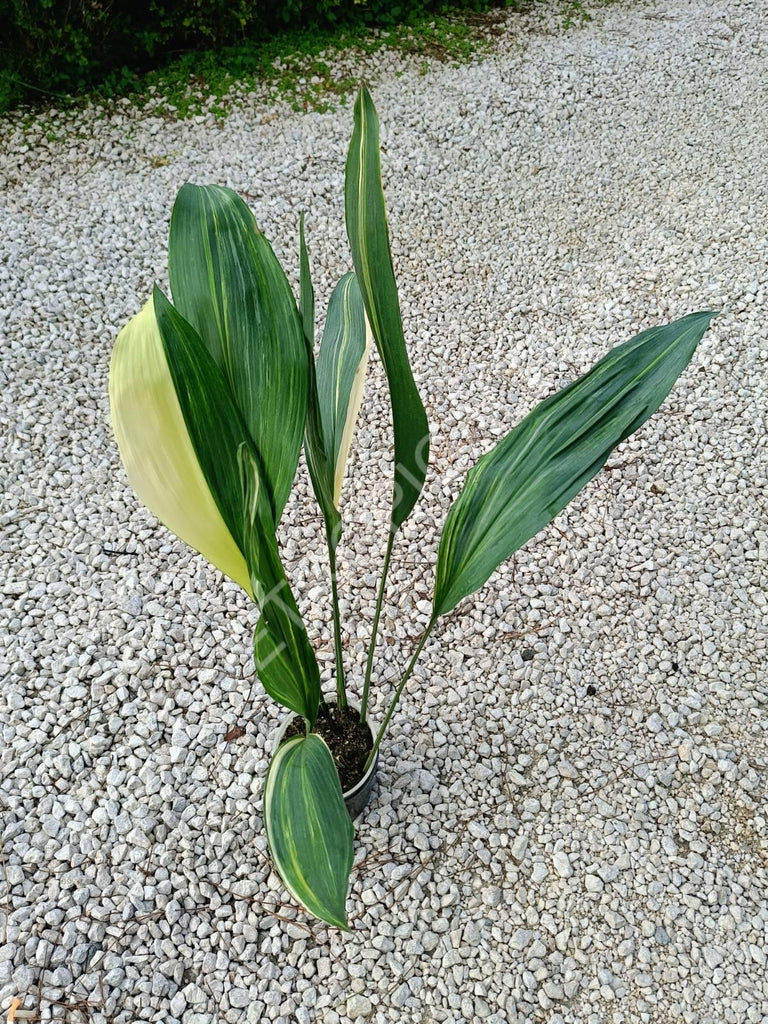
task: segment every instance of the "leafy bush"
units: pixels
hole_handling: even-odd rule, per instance
[[[284,0],[275,4],[265,0],[69,0],[0,0],[0,17],[5,28],[6,41],[0,50],[0,110],[43,94],[77,94],[106,83],[107,91],[122,91],[135,73],[160,65],[183,52],[204,48],[218,48],[249,40],[261,40],[287,29],[325,29],[357,24],[382,27],[392,26],[447,7],[445,0],[301,0]],[[477,11],[509,4],[509,0],[454,0],[450,8]]]

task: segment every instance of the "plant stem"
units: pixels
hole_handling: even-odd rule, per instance
[[[365,725],[366,718],[370,683],[379,623],[388,571],[392,553],[395,532],[390,525],[389,536],[382,571],[372,628],[372,632],[368,650],[367,662],[360,708],[360,722]]]
[[[368,770],[374,759],[389,722],[405,686],[412,673],[418,658],[437,620],[436,616],[433,616],[421,638],[397,688],[386,715],[379,729],[372,749],[365,764],[365,771]]]
[[[345,686],[341,634],[340,612],[339,607],[337,579],[336,546],[330,532],[327,528],[326,533],[329,555],[332,592],[333,618],[336,671],[337,704],[340,709],[347,707],[347,699]]]

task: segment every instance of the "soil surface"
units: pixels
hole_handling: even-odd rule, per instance
[[[364,775],[366,760],[373,746],[373,738],[369,726],[361,724],[358,710],[350,707],[339,709],[336,704],[330,703],[320,710],[314,730],[327,744],[331,752],[340,780],[343,792],[347,792],[357,784]],[[304,720],[300,716],[295,716],[286,730],[285,739],[305,734]]]

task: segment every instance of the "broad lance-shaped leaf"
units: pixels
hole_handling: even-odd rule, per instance
[[[372,333],[388,379],[393,418],[395,464],[392,527],[397,529],[411,512],[421,492],[427,468],[429,452],[429,432],[426,414],[413,378],[407,354],[389,242],[384,197],[381,183],[378,118],[368,89],[361,87],[355,104],[353,132],[346,165],[345,190],[346,226],[355,269]]]
[[[320,677],[317,662],[279,556],[272,514],[260,465],[246,445],[242,444],[238,454],[243,497],[245,554],[251,571],[252,584],[261,613],[254,635],[254,656],[256,668],[263,686],[272,697],[309,721],[311,728],[315,724],[320,698]]]
[[[264,793],[264,820],[272,858],[287,889],[309,912],[330,924],[347,929],[345,905],[353,856],[354,829],[344,803],[338,775],[329,748],[315,733],[283,742],[272,760],[266,778]]]
[[[197,456],[176,392],[155,313],[154,300],[149,300],[143,308],[121,331],[114,346],[109,373],[109,394],[112,423],[120,452],[130,482],[139,499],[173,532],[253,596],[248,569],[237,538],[221,511]]]
[[[326,457],[333,475],[333,502],[338,507],[350,448],[357,418],[362,401],[366,372],[372,337],[368,325],[362,298],[355,273],[348,273],[342,277],[332,292],[317,364],[317,378],[318,396],[326,448]]]
[[[186,183],[179,192],[172,213],[169,246],[169,274],[174,303],[186,320],[196,329],[217,365],[223,372],[232,395],[261,458],[276,520],[278,524],[295,476],[306,420],[308,359],[296,303],[283,269],[245,202],[231,190],[216,186],[199,187]]]
[[[265,689],[277,700],[314,724],[320,695],[319,670],[279,558],[272,507],[258,457],[219,368],[192,327],[156,287],[154,294],[155,313],[173,384],[194,451],[218,508],[248,565],[252,592],[263,615],[256,632],[263,637],[255,664]]]
[[[333,475],[326,454],[326,445],[318,395],[318,386],[314,355],[314,296],[304,229],[304,213],[300,218],[300,299],[299,306],[308,361],[308,391],[307,418],[305,434],[305,450],[312,486],[326,524],[328,539],[334,550],[340,538],[341,522],[333,494]]]
[[[580,379],[544,401],[473,467],[447,518],[439,545],[433,616],[447,613],[463,598],[482,586],[494,570],[551,521],[603,466],[613,448],[633,432],[656,411],[691,358],[714,313],[704,312],[689,315],[669,325],[649,330],[615,348]]]

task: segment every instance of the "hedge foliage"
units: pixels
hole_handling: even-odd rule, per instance
[[[5,39],[0,44],[0,110],[37,95],[79,94],[106,82],[116,92],[139,72],[159,66],[186,51],[268,39],[282,30],[319,29],[349,25],[392,26],[446,7],[446,0],[0,0],[0,21]],[[504,0],[451,0],[451,8],[478,11],[505,5]]]

